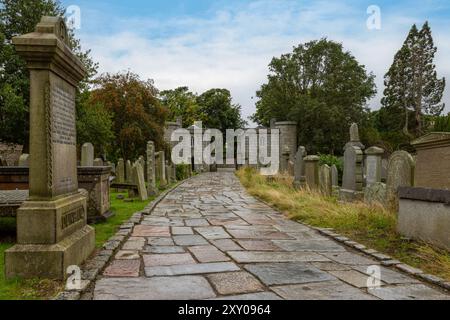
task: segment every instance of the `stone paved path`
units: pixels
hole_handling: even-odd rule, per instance
[[[367,290],[368,267],[380,264],[319,234],[314,230],[285,218],[269,207],[248,195],[232,173],[201,174],[190,180],[168,195],[142,223],[134,228],[132,235],[95,285],[94,299],[184,300],[215,299],[259,300],[288,299],[448,299],[448,295],[399,272],[381,266],[382,288]]]

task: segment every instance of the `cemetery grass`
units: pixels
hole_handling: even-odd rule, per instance
[[[250,194],[262,200],[287,215],[290,219],[317,227],[332,228],[341,234],[368,247],[389,255],[405,263],[423,270],[427,273],[439,276],[450,281],[450,254],[446,251],[435,248],[423,243],[404,239],[396,232],[397,214],[388,211],[379,205],[370,205],[363,203],[339,203],[337,199],[332,197],[324,197],[317,193],[306,190],[295,190],[292,186],[292,177],[278,176],[270,180],[258,174],[252,169],[246,168],[238,171],[237,175]]]
[[[16,223],[15,218],[0,218],[0,300],[38,300],[51,298],[61,291],[63,286],[61,282],[56,281],[36,279],[30,280],[17,279],[7,280],[5,279],[4,270],[4,254],[6,250],[13,246],[15,241]]]

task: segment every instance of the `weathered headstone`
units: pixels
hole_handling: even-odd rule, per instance
[[[364,201],[371,204],[374,203],[378,203],[384,206],[386,202],[386,184],[379,182],[370,185],[365,188],[364,195]]]
[[[373,184],[381,182],[382,166],[382,155],[384,154],[384,150],[380,148],[376,147],[372,147],[368,149],[367,148],[366,152],[366,164],[365,168],[366,176],[366,187],[370,186]]]
[[[387,176],[388,166],[389,160],[385,158],[383,158],[382,161],[381,176],[381,180],[382,182],[386,182],[387,180]]]
[[[340,191],[340,198],[345,201],[362,200],[363,196],[363,169],[362,165],[363,161],[363,154],[362,150],[358,147],[354,146],[347,146],[344,155],[344,167],[343,182],[342,187]]]
[[[93,163],[93,166],[96,167],[100,167],[104,166],[103,160],[100,158],[96,158]]]
[[[132,179],[136,181],[138,188],[138,196],[141,201],[144,201],[148,199],[147,188],[146,190],[144,175],[144,170],[142,166],[141,165],[140,161],[138,161],[134,164],[133,169],[133,171],[134,179]]]
[[[326,196],[331,196],[332,194],[332,189],[331,172],[331,168],[327,165],[321,165],[319,169],[319,188],[322,194]]]
[[[172,180],[173,178],[172,182],[175,183],[177,182],[176,169],[176,165],[174,164],[171,165],[172,173]]]
[[[86,76],[86,71],[82,63],[71,51],[67,29],[63,19],[54,17],[43,17],[33,33],[13,38],[16,51],[27,63],[30,74],[30,150],[31,157],[29,173],[29,198],[19,209],[17,215],[17,244],[5,252],[5,271],[7,278],[17,277],[30,278],[38,277],[56,279],[63,279],[67,276],[66,271],[69,266],[79,266],[90,256],[95,247],[95,230],[87,225],[86,192],[78,191],[77,168],[75,96],[77,84]]]
[[[29,167],[29,154],[22,154],[19,159],[18,164],[19,167]]]
[[[291,152],[288,146],[284,146],[281,157],[282,160],[280,164],[280,169],[281,173],[288,173],[289,167],[289,162],[291,154]]]
[[[294,172],[294,188],[301,188],[305,186],[306,185],[305,168],[304,159],[307,155],[306,148],[302,146],[300,146],[295,157]]]
[[[8,166],[6,159],[4,159],[1,155],[0,158],[0,166],[4,167]]]
[[[150,141],[149,141],[147,145],[147,172],[146,170],[147,176],[147,192],[149,196],[153,196],[157,194],[158,192],[156,185],[155,163],[155,147],[154,142]]]
[[[332,165],[331,168],[332,186],[334,187],[338,187],[339,185],[339,174],[338,169],[336,165]]]
[[[450,132],[432,132],[415,140],[411,143],[415,148],[417,152],[415,174],[415,186],[425,188],[441,190],[450,190]]]
[[[124,183],[125,181],[125,164],[124,159],[120,158],[118,161],[116,171],[116,179],[118,183]]]
[[[127,160],[125,164],[126,176],[126,182],[130,184],[133,183],[133,177],[132,168],[132,164],[130,160]]]
[[[94,166],[94,148],[92,144],[90,143],[86,143],[82,145],[81,152],[81,166],[84,167],[90,167]]]
[[[317,156],[311,155],[313,156],[308,156],[304,158],[306,184],[309,189],[314,190],[318,189],[319,183],[319,164],[320,158]]]
[[[166,161],[165,170],[167,182],[168,184],[172,183],[172,179],[171,174],[172,171],[169,164]]]
[[[167,185],[165,162],[165,155],[164,151],[161,151],[157,153],[157,166],[158,170],[159,182],[160,187],[166,187]]]
[[[392,154],[389,160],[386,193],[386,202],[388,207],[396,212],[398,209],[398,204],[399,200],[398,195],[398,187],[407,187],[414,186],[414,175],[415,161],[409,153],[405,151],[397,151]]]
[[[348,149],[347,148],[352,146],[360,148],[362,150],[366,149],[365,148],[365,147],[361,142],[360,140],[359,129],[358,125],[355,123],[353,123],[350,128],[350,141],[345,145],[344,150]]]

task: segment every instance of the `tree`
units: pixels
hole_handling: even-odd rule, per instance
[[[445,104],[441,102],[445,86],[445,78],[438,79],[434,59],[437,49],[434,45],[431,30],[427,21],[419,32],[417,25],[413,25],[402,47],[395,56],[393,63],[385,77],[385,87],[384,98],[382,99],[383,111],[386,115],[386,123],[382,123],[387,131],[397,131],[401,125],[404,135],[411,139],[419,136],[424,133],[424,116],[428,115],[433,116],[439,116],[445,108]],[[404,120],[400,120],[402,114]],[[413,119],[412,123],[410,120],[411,116]]]
[[[163,137],[164,127],[167,115],[167,110],[161,104],[158,98],[158,90],[155,88],[152,80],[142,81],[138,75],[127,71],[126,73],[106,74],[98,78],[94,83],[95,87],[91,94],[89,101],[90,106],[100,104],[112,115],[113,125],[113,131],[116,141],[112,144],[113,154],[115,158],[121,157],[132,160],[145,153],[147,142],[151,140],[156,143],[156,147],[161,150],[165,148]]]
[[[243,120],[241,116],[241,106],[237,104],[233,104],[230,91],[226,89],[211,89],[197,97],[197,102],[200,107],[200,112],[205,115],[204,127],[218,129],[224,133],[225,133],[227,129],[235,129],[242,128],[246,125],[246,121]]]
[[[434,121],[434,131],[439,132],[450,132],[450,112],[448,115],[444,116],[437,117]]]
[[[112,114],[106,110],[104,106],[100,103],[94,104],[90,104],[90,100],[91,96],[89,91],[85,90],[79,97],[80,101],[78,102],[79,107],[77,110],[77,140],[79,145],[89,142],[93,144],[96,155],[104,155],[108,154],[112,151],[112,147],[115,138],[112,130],[113,124],[112,118],[113,118]]]
[[[342,148],[349,139],[348,132],[350,125],[354,122],[363,124],[368,115],[367,101],[376,94],[376,88],[374,82],[374,75],[367,73],[364,66],[359,64],[349,52],[345,52],[341,44],[326,39],[316,40],[295,47],[292,53],[282,55],[279,59],[274,57],[269,66],[268,83],[264,84],[257,93],[257,113],[251,117],[256,122],[263,125],[269,125],[271,119],[295,121],[299,123],[299,142],[306,146],[309,152],[330,153],[342,153]],[[361,126],[363,132],[365,127]]]
[[[12,143],[25,144],[24,153],[28,150],[29,127],[29,75],[25,63],[16,53],[12,41],[13,37],[28,33],[33,32],[36,26],[44,15],[57,16],[63,16],[65,11],[59,1],[51,0],[0,0],[0,115],[0,141]],[[95,75],[98,65],[90,57],[90,51],[82,51],[79,40],[75,38],[73,31],[69,29],[69,37],[72,48],[88,70],[88,76],[80,85],[80,90],[87,90],[89,81]]]
[[[206,121],[206,115],[200,111],[200,107],[197,101],[197,95],[189,91],[189,87],[180,87],[173,90],[162,91],[160,95],[162,104],[169,110],[168,120],[175,121],[178,117],[182,118],[184,126],[187,127],[191,126],[196,121]]]

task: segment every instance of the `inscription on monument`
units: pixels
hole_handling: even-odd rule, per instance
[[[74,95],[58,86],[52,86],[51,94],[53,117],[53,129],[52,142],[58,144],[71,145],[76,146],[75,105],[75,99]]]
[[[84,219],[84,207],[80,207],[76,209],[65,213],[62,217],[62,230],[66,229],[72,225]]]

